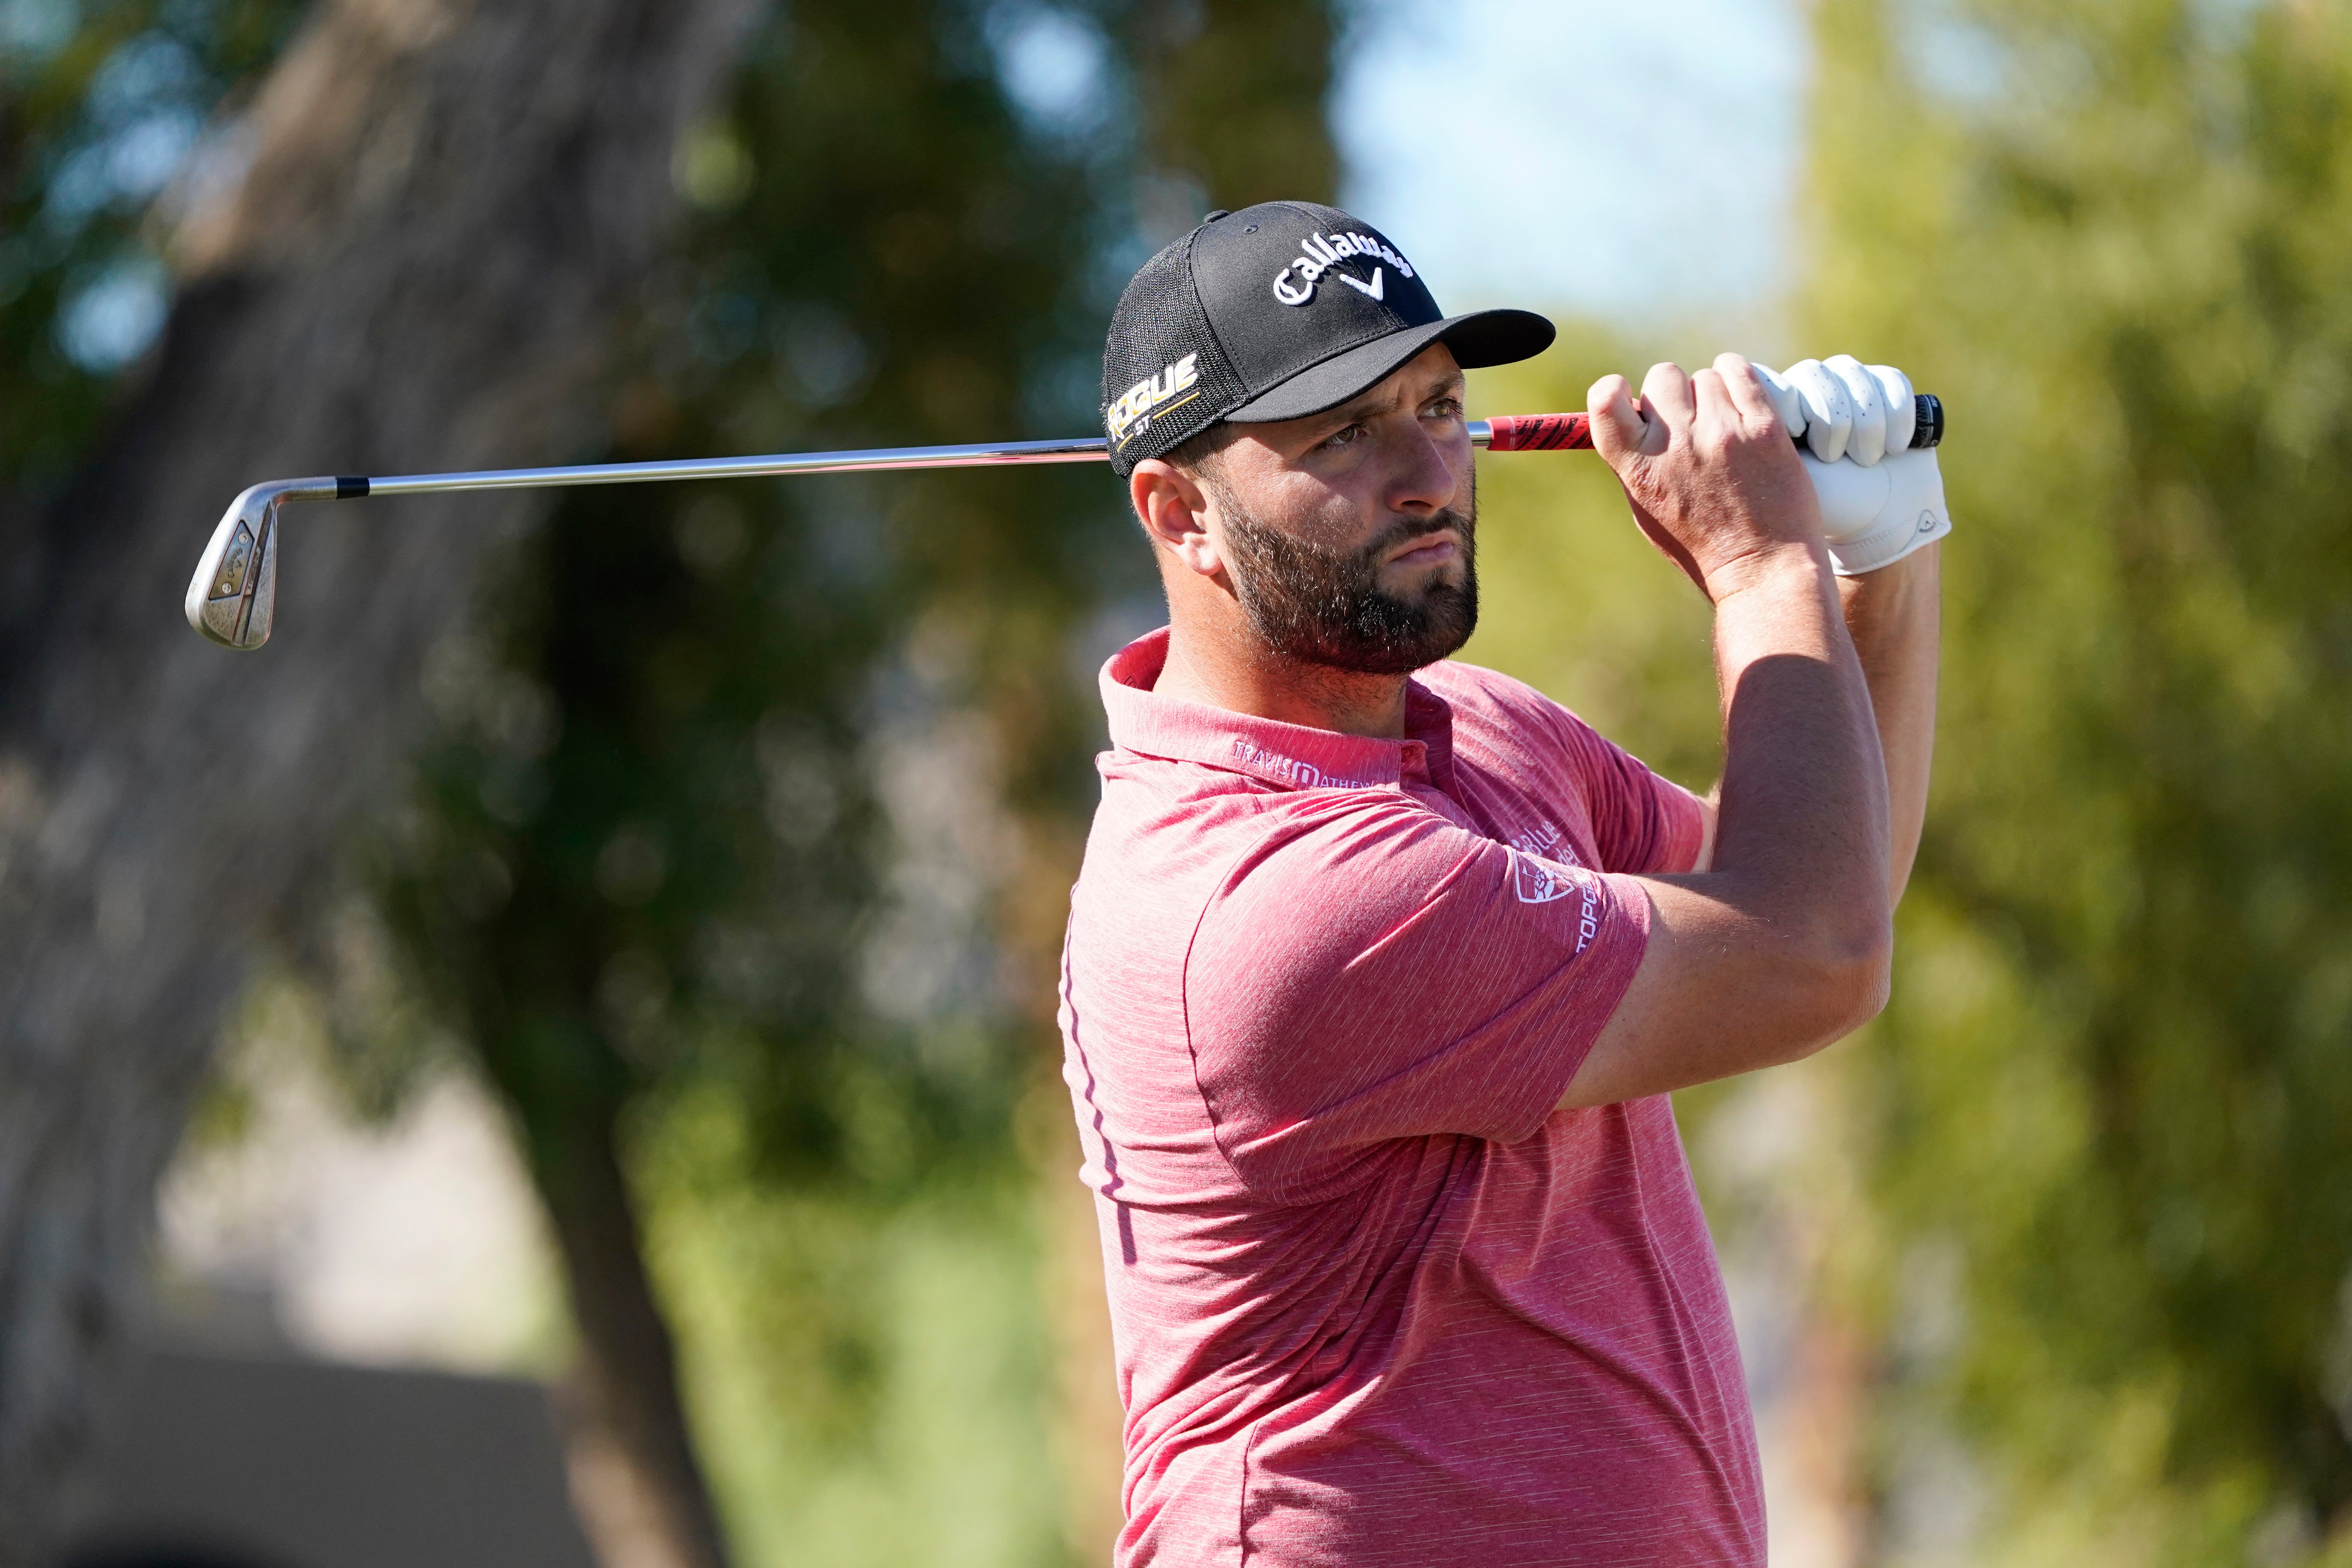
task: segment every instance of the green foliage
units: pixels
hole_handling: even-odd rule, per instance
[[[929,1155],[957,1142],[957,1116],[999,1121],[1008,1075],[1000,1042],[925,1053],[873,1024],[860,997],[858,966],[895,849],[866,753],[878,723],[920,724],[1066,620],[1079,590],[1062,577],[1104,510],[1062,474],[575,491],[518,564],[487,649],[449,648],[434,678],[455,727],[427,758],[427,828],[390,887],[415,952],[511,1096],[528,1131],[574,1094],[611,1106],[678,1076],[722,1075],[758,1107],[763,1158],[779,1173],[842,1175],[870,1100],[889,1100],[910,1148]],[[1031,366],[1073,350],[1053,329],[1085,216],[1083,172],[1027,141],[984,66],[961,56],[937,5],[803,6],[761,43],[727,121],[703,130],[679,160],[687,186],[714,204],[645,329],[640,366],[614,396],[617,458],[942,441],[1019,430]],[[923,613],[940,647],[925,668],[901,644]],[[697,161],[717,157],[739,181],[697,185]],[[947,779],[944,758],[917,754],[908,764]],[[956,1010],[985,1021],[997,1009],[982,995]]]
[[[1275,199],[1334,200],[1339,183],[1338,156],[1324,121],[1324,97],[1335,37],[1334,9],[1327,5],[1265,5],[1257,0],[1145,0],[1123,8],[1132,47],[1139,61],[1140,153],[1148,163],[1190,182],[1208,205],[1234,209]]]
[[[37,496],[60,482],[109,406],[126,356],[144,346],[141,323],[157,321],[169,294],[149,209],[215,114],[249,87],[272,60],[304,8],[298,0],[16,0],[0,10],[0,489]]]
[[[932,1185],[887,1201],[866,1201],[747,1177],[743,1163],[755,1138],[738,1098],[706,1092],[673,1103],[661,1135],[641,1141],[640,1184],[661,1215],[654,1252],[697,1398],[697,1432],[745,1563],[1047,1563],[1061,1557],[1059,1479],[1044,1461],[1050,1436],[1048,1347],[1037,1331],[1037,1253],[1025,1181],[1003,1178]]]
[[[1930,826],[1904,923],[1900,982],[1879,1040],[1850,1059],[1874,1107],[1868,1157],[1884,1233],[1911,1240],[1882,1259],[1890,1323],[1923,1245],[1958,1249],[1964,1325],[1949,1347],[1895,1360],[1887,1451],[1910,1421],[1952,1423],[1993,1462],[2010,1503],[2000,1528],[2016,1553],[2083,1549],[2120,1560],[2237,1562],[2253,1527],[2273,1558],[2352,1523],[2352,1356],[2345,1295],[2352,1233],[2352,848],[2342,796],[2352,770],[2352,31],[2335,5],[2196,5],[2168,0],[2041,0],[1941,9],[1840,0],[1821,6],[1808,339],[1901,363],[1954,410],[1944,461],[1958,529],[1948,550],[1947,694]]]

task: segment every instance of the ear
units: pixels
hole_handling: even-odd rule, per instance
[[[1160,458],[1147,458],[1139,462],[1129,479],[1131,504],[1148,536],[1192,571],[1208,578],[1221,575],[1224,567],[1208,527],[1213,504],[1205,489],[1192,478]]]

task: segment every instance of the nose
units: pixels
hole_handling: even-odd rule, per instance
[[[1423,419],[1409,417],[1397,422],[1402,427],[1392,456],[1385,500],[1391,512],[1424,516],[1453,505],[1460,484],[1460,466],[1470,459],[1466,432],[1455,421],[1450,428],[1461,434],[1460,453],[1452,450],[1454,444],[1430,429]]]

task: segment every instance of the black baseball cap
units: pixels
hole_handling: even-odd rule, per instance
[[[1378,383],[1435,342],[1446,342],[1464,369],[1529,359],[1549,346],[1557,333],[1550,321],[1530,311],[1499,309],[1446,317],[1411,263],[1377,230],[1336,207],[1283,200],[1215,214],[1147,261],[1127,287],[1112,319],[1105,353],[1102,411],[1113,468],[1124,478],[1144,458],[1160,456],[1217,422],[1265,423],[1301,417],[1336,406]]]

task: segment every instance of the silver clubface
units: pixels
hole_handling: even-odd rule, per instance
[[[215,642],[238,649],[256,649],[268,640],[273,625],[280,503],[289,500],[334,499],[338,482],[330,478],[265,482],[247,489],[230,506],[202,554],[185,598],[185,612],[191,626]]]

